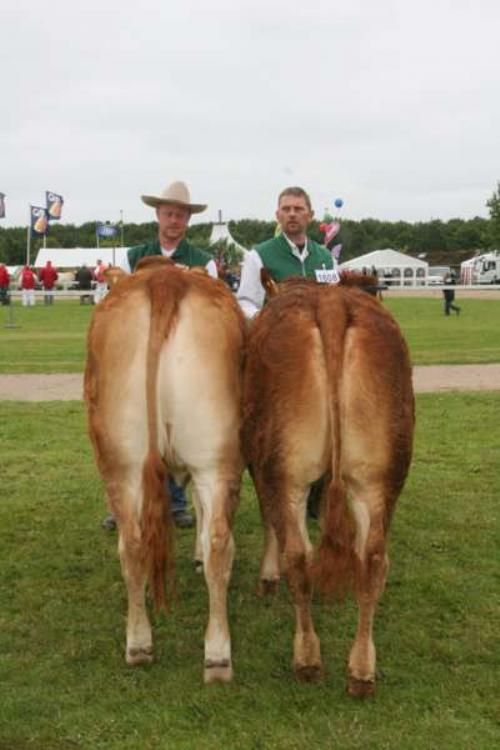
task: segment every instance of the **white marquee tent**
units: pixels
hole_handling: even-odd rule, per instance
[[[428,262],[388,248],[371,252],[345,262],[340,265],[341,270],[350,270],[361,271],[365,269],[369,272],[375,267],[380,281],[384,280],[394,285],[405,285],[409,286],[425,284],[428,273]]]
[[[39,250],[34,265],[37,269],[44,266],[49,259],[55,267],[59,269],[74,269],[85,265],[91,268],[95,267],[98,258],[107,264],[120,265],[129,247],[102,248],[43,248]]]
[[[211,246],[219,242],[225,242],[229,245],[233,245],[244,254],[247,252],[246,248],[239,244],[232,236],[229,230],[227,223],[222,221],[222,215],[219,210],[219,220],[213,224],[209,244]]]

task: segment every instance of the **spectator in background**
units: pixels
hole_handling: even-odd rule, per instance
[[[97,304],[104,298],[107,292],[107,285],[106,281],[104,277],[104,272],[107,267],[100,258],[98,259],[94,271],[94,278],[96,282],[94,297],[94,303]]]
[[[85,264],[77,270],[75,276],[75,280],[78,284],[78,290],[89,291],[91,288],[93,279],[91,271]]]
[[[93,297],[90,292],[92,287],[93,276],[91,271],[84,263],[83,266],[78,269],[75,274],[75,280],[78,285],[78,290],[82,292],[80,296],[80,304],[89,303],[93,303]]]
[[[55,267],[53,267],[51,261],[47,260],[45,267],[41,269],[39,277],[44,291],[44,305],[52,305],[54,297],[53,294],[53,290],[58,277],[58,273]]]
[[[455,296],[455,290],[452,288],[443,288],[444,308],[444,314],[448,317],[450,314],[450,310],[454,310],[456,312],[456,316],[460,314],[461,308],[454,304]],[[447,276],[444,281],[445,285],[449,285],[454,286],[456,282],[454,273]]]
[[[28,265],[26,265],[21,272],[20,284],[22,292],[22,306],[35,306],[35,297],[36,277],[34,273]]]
[[[4,264],[0,264],[0,305],[9,305],[9,292],[10,276],[8,270]]]

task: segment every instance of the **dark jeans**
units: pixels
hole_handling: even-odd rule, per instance
[[[445,315],[449,316],[450,314],[450,310],[453,310],[458,313],[460,309],[457,305],[455,305],[453,301],[451,301],[445,300],[444,307],[445,305]]]
[[[167,478],[171,499],[171,509],[174,514],[180,512],[185,512],[187,507],[187,502],[185,492],[182,486],[176,484],[174,480],[170,476]]]

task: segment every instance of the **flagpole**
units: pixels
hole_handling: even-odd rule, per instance
[[[28,223],[27,236],[26,260],[26,265],[30,266],[30,254],[31,232],[31,209]]]

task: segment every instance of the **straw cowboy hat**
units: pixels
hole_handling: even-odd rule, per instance
[[[145,204],[156,208],[161,205],[168,204],[178,205],[187,208],[192,213],[201,213],[208,207],[202,204],[192,204],[190,201],[190,194],[187,185],[181,181],[175,181],[164,189],[160,196],[142,195],[141,198]]]

